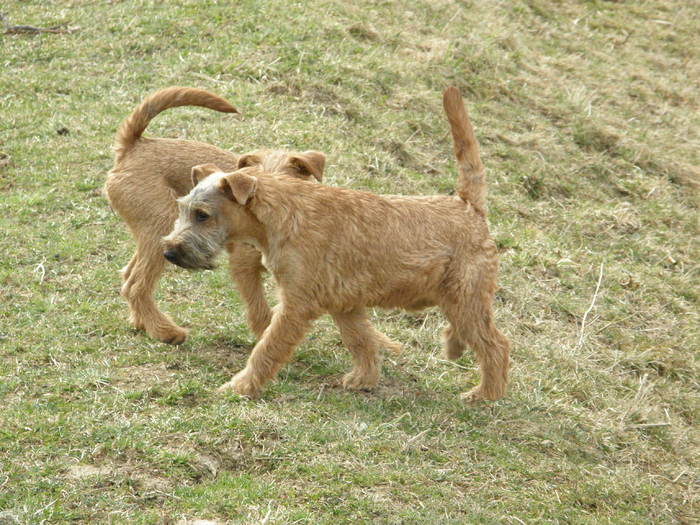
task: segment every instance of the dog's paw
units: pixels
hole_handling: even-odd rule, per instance
[[[138,316],[133,312],[132,312],[129,317],[129,322],[136,330],[145,331],[146,327],[144,321]]]
[[[468,403],[476,403],[484,401],[494,401],[499,399],[504,396],[504,392],[488,392],[480,385],[467,392],[463,393],[459,396],[462,400]]]
[[[220,392],[226,392],[233,393],[250,398],[254,398],[258,396],[260,391],[256,382],[253,381],[247,371],[244,369],[238,373],[228,382],[216,389]]]
[[[358,390],[369,390],[375,387],[378,381],[378,373],[374,372],[360,371],[354,369],[343,376],[342,384],[344,388]]]
[[[466,403],[476,403],[486,400],[479,386],[469,391],[460,394],[460,399]]]
[[[149,335],[165,343],[175,345],[183,343],[186,339],[188,334],[188,330],[174,325],[172,327],[164,328],[159,328],[152,331],[148,330]]]
[[[397,342],[390,339],[386,342],[385,347],[386,349],[396,355],[397,355],[401,354],[403,350],[403,346],[402,344]]]

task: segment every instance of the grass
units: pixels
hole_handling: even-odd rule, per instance
[[[700,43],[695,3],[677,0],[560,2],[555,0],[369,2],[177,2],[47,2],[10,0],[2,5],[8,24],[78,27],[73,33],[0,34],[0,501],[0,523],[190,523],[199,518],[222,523],[696,523],[700,511],[700,307],[698,189],[700,182]],[[117,271],[131,256],[133,241],[101,195],[116,126],[149,91],[170,85],[200,86],[224,96],[243,112],[238,118],[185,107],[162,114],[148,127],[150,135],[197,138],[239,152],[266,146],[324,150],[329,156],[326,183],[391,193],[422,194],[451,192],[456,177],[448,129],[440,107],[441,90],[457,84],[466,99],[488,169],[490,222],[502,253],[497,322],[513,342],[512,384],[507,398],[492,404],[465,407],[457,397],[479,379],[471,354],[454,364],[441,360],[438,313],[373,312],[377,327],[406,345],[403,356],[385,356],[382,383],[373,393],[345,392],[337,384],[351,363],[330,320],[322,319],[260,401],[217,395],[214,389],[242,367],[254,341],[244,326],[242,307],[223,269],[198,275],[171,269],[161,284],[158,298],[165,309],[193,331],[186,344],[174,349],[129,328]]]

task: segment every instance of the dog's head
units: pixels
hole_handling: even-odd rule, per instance
[[[164,257],[173,264],[190,269],[210,269],[214,267],[214,261],[231,237],[253,239],[260,235],[261,225],[247,206],[255,191],[257,180],[254,175],[277,176],[284,175],[313,182],[322,180],[325,163],[325,154],[316,151],[294,152],[271,150],[258,150],[239,157],[237,172],[225,174],[214,164],[199,165],[192,168],[192,191],[178,200],[179,215],[170,234],[163,238]]]
[[[254,241],[261,237],[262,228],[259,222],[250,210],[248,205],[255,193],[257,182],[256,174],[261,174],[260,168],[254,167],[246,168],[227,175],[212,163],[193,167],[192,172],[194,187],[188,195],[177,199],[179,215],[170,234],[163,238],[164,257],[172,263],[187,269],[212,269],[216,257],[230,240],[243,239]]]
[[[262,149],[241,155],[238,160],[238,169],[249,167],[259,167],[265,172],[273,174],[281,174],[305,180],[322,182],[326,158],[322,152],[312,151],[297,152],[291,151]]]

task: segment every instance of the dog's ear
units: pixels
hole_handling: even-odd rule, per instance
[[[234,173],[225,177],[219,182],[220,188],[226,195],[230,199],[243,206],[247,204],[254,195],[257,187],[257,178],[241,173]]]
[[[239,157],[237,167],[239,169],[247,167],[256,166],[262,164],[262,160],[259,155],[249,153],[248,154],[244,154]]]
[[[191,170],[191,181],[193,186],[195,186],[203,179],[213,173],[222,171],[214,163],[209,163],[193,166]]]
[[[291,167],[301,175],[304,176],[313,176],[318,182],[322,181],[326,158],[324,153],[316,151],[306,151],[301,153],[290,155],[289,160]]]

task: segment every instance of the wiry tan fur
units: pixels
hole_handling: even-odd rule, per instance
[[[115,163],[107,178],[104,191],[112,207],[128,225],[136,241],[136,252],[122,272],[124,282],[120,292],[129,304],[131,322],[136,328],[145,330],[152,337],[174,344],[185,341],[187,330],[175,324],[155,303],[153,293],[164,267],[161,238],[170,231],[177,216],[176,198],[187,194],[193,187],[191,172],[193,166],[207,162],[214,162],[223,169],[232,171],[240,167],[259,165],[265,170],[304,179],[321,181],[325,160],[323,153],[311,151],[297,153],[272,150],[263,150],[239,156],[202,142],[162,138],[143,138],[143,133],[151,119],[164,110],[178,106],[199,106],[227,113],[238,112],[226,100],[202,89],[179,87],[170,87],[156,92],[145,99],[119,127],[114,144]],[[229,243],[230,272],[246,305],[248,322],[253,332],[259,337],[270,322],[271,312],[264,298],[261,277],[262,267],[260,253],[249,245],[242,243]]]
[[[256,166],[227,174],[210,165],[205,177],[186,197],[179,199],[180,215],[165,243],[175,263],[191,268],[206,268],[219,250],[229,242],[249,241],[260,249],[279,286],[280,303],[275,309],[271,323],[253,350],[245,368],[221,388],[254,397],[290,357],[314,319],[326,312],[330,313],[353,357],[354,367],[345,378],[346,386],[367,388],[375,385],[378,378],[377,349],[385,344],[370,325],[365,310],[368,306],[414,309],[437,305],[450,321],[445,333],[445,354],[450,360],[460,357],[468,343],[476,353],[482,376],[481,383],[465,396],[471,400],[496,400],[505,394],[509,359],[509,343],[493,323],[492,302],[496,286],[497,262],[496,246],[489,234],[484,205],[484,182],[475,138],[458,91],[449,87],[444,94],[444,106],[452,129],[459,165],[458,196],[384,196],[346,189],[312,185],[289,177],[273,177]]]

